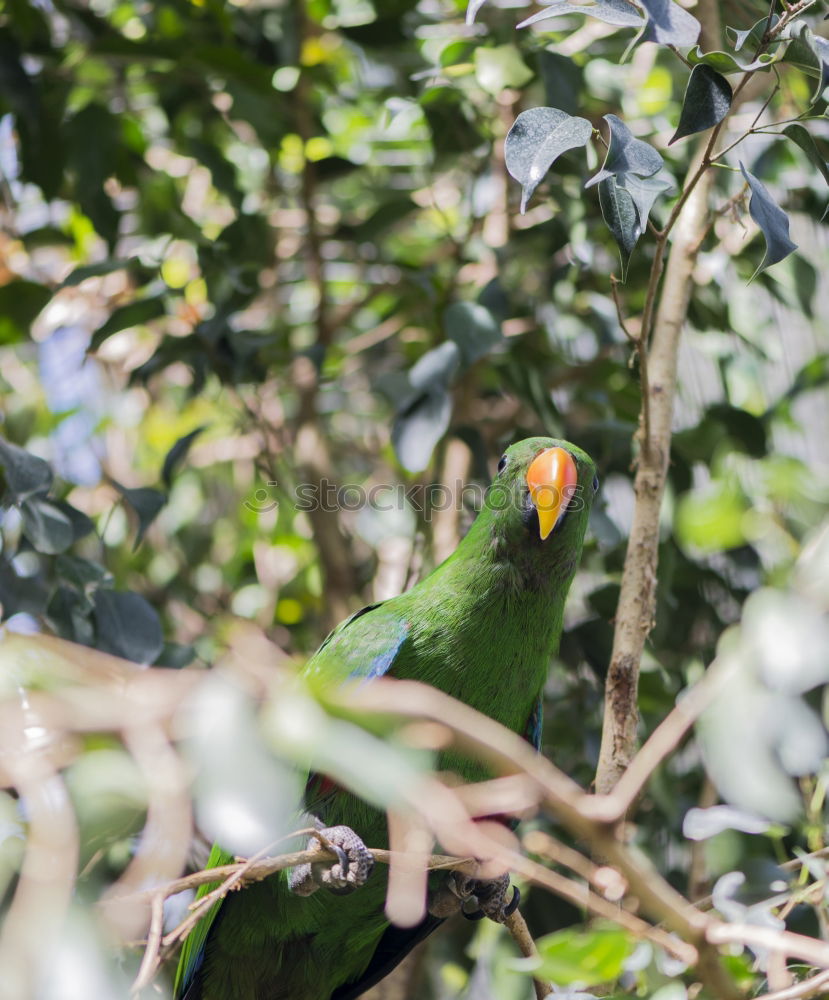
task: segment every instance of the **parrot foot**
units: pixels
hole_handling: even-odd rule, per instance
[[[374,867],[374,858],[360,837],[349,827],[348,826],[321,827],[318,836],[310,837],[306,849],[311,850],[323,848],[337,854],[338,861],[334,862],[327,860],[302,864],[293,869],[288,878],[289,889],[299,896],[309,896],[321,886],[336,894],[346,894],[363,885],[369,877]]]
[[[486,917],[501,924],[514,912],[520,901],[520,892],[514,885],[511,898],[507,902],[507,895],[510,885],[510,878],[508,874],[490,880],[480,880],[454,871],[430,902],[429,911],[433,916],[448,916],[459,909],[467,919],[475,921]],[[471,902],[477,904],[474,909],[466,905]]]

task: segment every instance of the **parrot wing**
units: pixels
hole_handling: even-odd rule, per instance
[[[215,921],[222,901],[218,900],[192,930],[184,942],[176,972],[173,996],[182,1000],[198,1000],[195,996],[191,997],[189,988],[203,961],[206,941],[210,930]],[[209,869],[234,862],[234,856],[214,844],[211,850],[206,867]],[[218,886],[218,882],[201,885],[197,890],[196,899],[202,898]]]

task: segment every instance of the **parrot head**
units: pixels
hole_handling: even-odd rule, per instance
[[[486,498],[487,519],[491,524],[496,541],[504,542],[514,551],[532,551],[545,561],[553,550],[580,549],[593,500],[599,485],[594,463],[585,452],[568,442],[546,437],[536,437],[523,440],[507,448],[499,461],[498,470]]]

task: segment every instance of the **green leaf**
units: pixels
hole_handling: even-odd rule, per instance
[[[153,607],[140,595],[130,592],[100,589],[96,592],[94,598],[94,610],[97,638],[97,648],[140,664],[152,664],[163,648],[163,638],[159,617]]]
[[[428,391],[447,387],[455,374],[460,364],[460,349],[454,341],[446,341],[422,355],[412,367],[408,374],[408,378],[411,388],[418,392]]]
[[[478,12],[484,4],[486,0],[469,0],[466,12],[465,22],[468,26],[474,23]]]
[[[617,186],[625,189],[632,197],[638,213],[641,232],[646,230],[651,209],[656,199],[662,194],[670,190],[675,186],[673,180],[666,176],[641,177],[635,174],[628,173],[616,178]]]
[[[392,429],[392,443],[397,457],[403,467],[414,473],[422,471],[428,466],[434,448],[449,427],[452,410],[451,398],[445,388],[439,386],[417,396],[396,416]]]
[[[675,133],[669,141],[669,145],[681,138],[704,131],[716,125],[724,119],[730,110],[733,94],[732,88],[725,78],[707,65],[696,65],[691,73],[684,97],[679,123]]]
[[[173,476],[179,465],[183,462],[196,438],[206,430],[206,425],[202,425],[189,432],[177,440],[170,449],[165,457],[162,467],[161,474],[162,480],[169,489],[171,485]]]
[[[626,125],[616,115],[606,114],[603,119],[608,123],[610,134],[609,144],[604,163],[600,171],[586,182],[585,188],[591,187],[610,177],[630,173],[642,176],[651,176],[661,170],[664,161],[659,153],[647,143],[634,137]]]
[[[782,132],[803,151],[811,163],[821,174],[829,184],[829,166],[820,153],[812,136],[802,125],[794,123],[785,127]],[[829,210],[828,206],[823,218]]]
[[[788,36],[792,39],[783,58],[786,63],[794,65],[810,76],[817,78],[818,82],[810,103],[815,104],[822,96],[829,83],[829,41],[817,35],[802,21],[797,21],[788,28]]]
[[[617,184],[615,178],[611,176],[599,183],[599,200],[603,218],[619,248],[621,260],[621,273],[622,281],[626,280],[630,256],[642,232],[638,212],[631,194]]]
[[[478,83],[484,91],[496,97],[504,90],[510,88],[520,88],[534,76],[533,72],[522,59],[517,48],[511,44],[492,47],[477,47],[474,54],[475,73]]]
[[[64,551],[74,543],[74,529],[71,521],[56,505],[40,498],[34,497],[23,501],[21,507],[24,535],[38,552],[53,555]]]
[[[450,305],[444,313],[444,327],[446,334],[459,348],[463,365],[468,367],[485,355],[503,340],[499,325],[488,308],[478,303],[468,302],[458,302]]]
[[[505,161],[508,171],[522,186],[521,212],[524,212],[528,201],[554,161],[567,150],[586,145],[593,131],[591,123],[583,118],[571,116],[565,112],[551,107],[539,107],[522,112],[515,120],[505,140]]]
[[[646,24],[637,42],[651,41],[662,45],[687,46],[695,44],[701,30],[700,22],[672,0],[640,0],[648,16]]]
[[[548,3],[544,3],[543,9],[518,24],[519,29],[540,21],[564,15],[583,14],[612,25],[627,27],[641,27],[643,22],[641,12],[632,4],[624,0],[552,0]]]
[[[115,333],[127,328],[143,325],[165,314],[164,299],[156,297],[136,301],[116,309],[104,323],[94,333],[90,342],[89,351],[96,351],[106,339]]]
[[[167,501],[166,495],[157,489],[144,487],[134,488],[126,488],[113,479],[113,484],[138,517],[138,529],[133,547],[134,552],[140,545],[146,532]]]
[[[535,977],[552,980],[558,984],[578,983],[583,986],[614,981],[622,974],[625,961],[634,949],[635,943],[628,933],[618,928],[602,927],[586,931],[568,929],[548,935],[537,940],[539,959],[516,961],[516,966],[532,970]]]
[[[740,168],[752,192],[749,204],[749,213],[760,228],[766,241],[766,253],[754,276],[769,267],[783,259],[798,247],[789,239],[789,221],[785,212],[777,205],[764,185],[740,163]]]
[[[0,461],[5,477],[6,486],[13,503],[19,503],[29,497],[48,493],[53,480],[53,474],[48,462],[0,438]]]
[[[0,287],[0,344],[9,344],[18,342],[28,337],[31,325],[34,320],[51,299],[51,293],[48,288],[37,283],[21,279],[16,279]]]
[[[727,26],[725,30],[728,37],[733,39],[733,46],[735,51],[739,51],[748,44],[751,47],[756,48],[762,40],[768,27],[774,28],[779,20],[779,16],[774,14],[770,23],[767,16],[760,18],[748,30],[740,30]]]
[[[88,278],[103,276],[122,269],[137,270],[143,267],[138,258],[108,258],[95,263],[75,268],[62,282],[61,288],[77,286]]]
[[[763,53],[755,60],[749,63],[742,63],[729,53],[718,50],[703,53],[698,45],[696,48],[688,52],[687,59],[693,64],[704,64],[722,74],[753,71],[768,68],[782,58],[783,50],[775,54],[769,53]]]

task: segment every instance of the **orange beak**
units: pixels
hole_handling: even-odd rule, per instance
[[[578,480],[577,468],[571,455],[562,448],[554,447],[545,450],[532,461],[527,472],[527,482],[532,500],[538,513],[541,540],[545,540],[552,532],[576,491]]]

